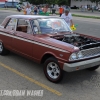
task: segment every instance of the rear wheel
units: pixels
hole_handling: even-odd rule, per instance
[[[91,71],[93,71],[100,67],[100,65],[96,66],[86,69],[88,70]]]
[[[1,41],[0,44],[0,55],[5,55],[9,53],[10,52],[6,49],[4,47]]]
[[[63,75],[62,74],[62,70],[59,65],[57,60],[53,57],[51,57],[47,59],[44,64],[44,73],[48,80],[52,82],[56,83],[61,81]]]

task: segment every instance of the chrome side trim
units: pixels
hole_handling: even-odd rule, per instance
[[[11,37],[17,39],[28,42],[36,44],[42,46],[52,49],[63,52],[67,53],[71,53],[67,51],[62,49],[58,48],[48,45],[34,41],[26,39],[12,35],[1,32],[0,33],[0,34]]]

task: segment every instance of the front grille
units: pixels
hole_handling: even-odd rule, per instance
[[[100,55],[100,47],[96,47],[94,48],[93,48],[82,50],[81,51],[83,55],[83,58],[94,57]]]

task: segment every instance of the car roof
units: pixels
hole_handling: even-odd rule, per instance
[[[7,17],[12,18],[19,18],[32,19],[45,18],[57,18],[57,16],[48,16],[36,15],[11,15]],[[59,18],[60,18],[60,17],[59,16]]]

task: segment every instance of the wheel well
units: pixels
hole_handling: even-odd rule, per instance
[[[50,54],[45,54],[42,58],[41,63],[43,64],[48,58],[52,57],[56,58],[52,55]]]

